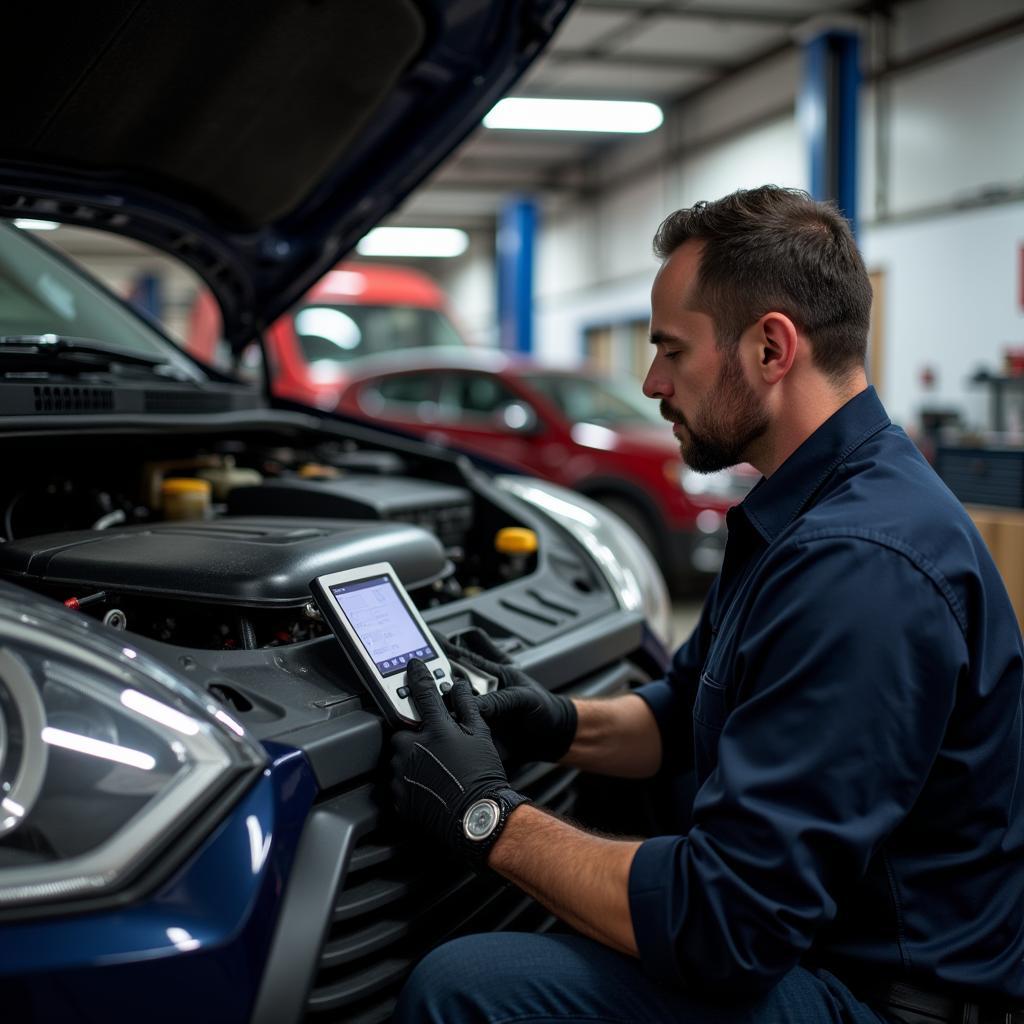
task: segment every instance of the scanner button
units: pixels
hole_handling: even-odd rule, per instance
[[[436,679],[444,679],[444,669],[440,668],[435,669],[433,674]]]
[[[409,691],[408,687],[402,686],[397,691],[397,695],[400,699],[404,699],[408,697]]]
[[[442,694],[447,694],[452,688],[452,684],[449,680],[445,680],[439,683],[439,689]]]

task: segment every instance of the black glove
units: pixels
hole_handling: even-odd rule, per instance
[[[498,689],[484,695],[478,699],[480,713],[491,727],[495,737],[514,760],[557,762],[568,752],[576,733],[578,716],[574,703],[569,699],[552,693],[513,664],[509,658],[494,645],[483,631],[475,630],[463,635],[463,646],[442,640],[441,645],[450,660],[463,661],[498,678]]]
[[[442,844],[477,868],[482,867],[497,835],[495,831],[490,842],[474,843],[464,833],[463,818],[468,808],[483,797],[494,799],[499,792],[514,802],[523,800],[511,791],[504,768],[491,739],[490,730],[481,717],[470,685],[464,680],[455,683],[448,695],[454,712],[450,715],[429,671],[420,659],[409,661],[405,675],[412,702],[421,716],[422,726],[418,731],[404,730],[395,734],[392,741],[392,795],[398,814],[430,840]]]

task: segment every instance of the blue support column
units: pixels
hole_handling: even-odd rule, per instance
[[[527,353],[533,350],[533,280],[535,237],[537,224],[537,206],[531,199],[519,197],[506,203],[500,212],[497,239],[497,273],[499,340],[502,349]]]
[[[831,29],[814,36],[804,43],[804,71],[799,103],[799,115],[810,159],[810,192],[816,200],[834,200],[850,222],[855,234],[857,230],[857,142],[859,110],[860,64],[860,39],[858,33],[844,29]]]
[[[158,275],[148,272],[141,272],[134,279],[128,298],[131,303],[144,314],[156,321],[160,321],[163,311],[162,283]]]

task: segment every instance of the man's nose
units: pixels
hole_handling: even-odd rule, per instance
[[[656,355],[648,370],[642,385],[643,394],[647,397],[655,400],[671,396],[671,386],[666,376],[660,372]]]

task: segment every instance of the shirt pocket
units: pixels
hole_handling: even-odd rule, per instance
[[[700,677],[698,689],[693,708],[693,717],[695,722],[702,726],[715,732],[720,732],[723,728],[727,713],[726,689],[712,678],[708,673],[704,672]]]

